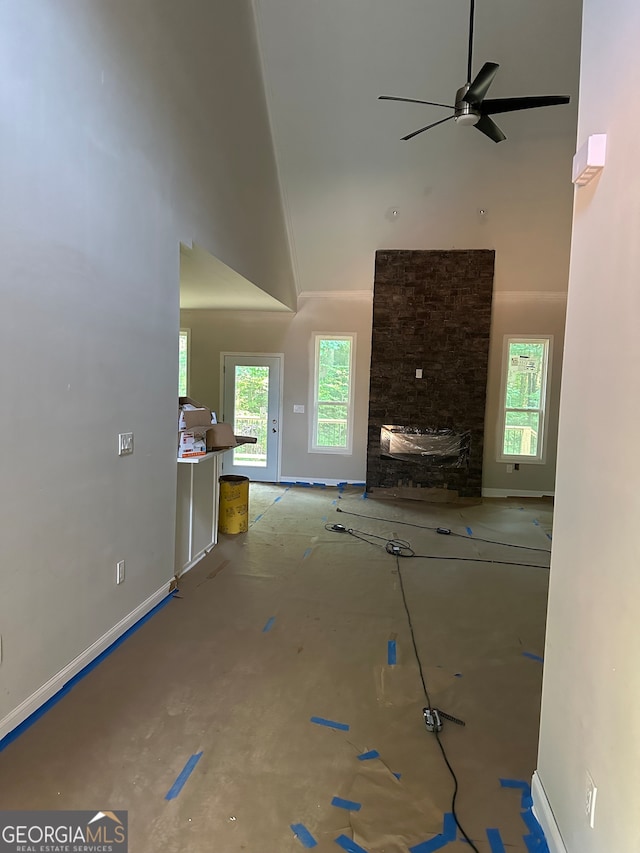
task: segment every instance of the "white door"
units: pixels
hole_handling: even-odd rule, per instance
[[[232,452],[224,455],[223,464],[224,474],[234,474],[248,477],[251,481],[277,482],[279,473],[278,463],[279,445],[279,424],[281,404],[281,355],[270,356],[225,354],[223,364],[224,373],[223,392],[223,421],[233,424],[235,434],[257,437],[257,443],[241,445]]]

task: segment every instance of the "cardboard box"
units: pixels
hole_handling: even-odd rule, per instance
[[[210,425],[206,430],[206,446],[208,451],[222,448],[238,446],[234,433],[232,425],[225,423],[219,423],[214,425]]]
[[[182,431],[179,436],[178,458],[188,458],[206,455],[206,443],[203,436],[193,431]]]
[[[208,408],[203,406],[197,401],[189,397],[179,397],[179,409],[178,426],[179,430],[189,430],[216,422],[215,415]],[[185,409],[185,406],[191,407]]]

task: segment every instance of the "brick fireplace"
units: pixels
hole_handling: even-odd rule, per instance
[[[399,486],[451,490],[466,498],[481,496],[485,404],[495,252],[488,250],[381,250],[376,252],[367,465],[367,490],[392,489]],[[422,378],[416,378],[416,370],[422,370]]]

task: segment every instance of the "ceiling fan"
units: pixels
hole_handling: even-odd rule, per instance
[[[486,62],[473,80],[471,79],[475,9],[475,0],[470,0],[469,44],[468,51],[467,83],[456,92],[455,105],[444,104],[407,98],[380,95],[379,99],[423,104],[442,107],[454,110],[452,115],[421,128],[401,138],[406,141],[436,126],[453,119],[461,125],[471,125],[497,143],[507,138],[490,116],[495,114],[570,103],[570,96],[541,96],[487,99],[486,95],[499,67],[498,63]]]

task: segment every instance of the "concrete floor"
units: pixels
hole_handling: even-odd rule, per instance
[[[251,490],[250,532],[227,537],[181,581],[179,595],[145,624],[0,755],[0,801],[3,809],[128,809],[131,853],[206,851],[213,853],[293,853],[304,849],[304,836],[296,838],[290,825],[302,824],[316,840],[319,853],[341,849],[333,840],[343,834],[370,853],[402,853],[442,832],[444,814],[450,811],[453,786],[434,735],[427,732],[422,719],[424,696],[399,585],[400,569],[432,705],[466,721],[465,728],[447,722],[440,737],[460,781],[456,813],[481,853],[495,853],[485,830],[497,828],[507,851],[527,851],[519,790],[501,786],[500,779],[529,781],[535,768],[542,665],[535,657],[543,654],[549,554],[485,544],[479,538],[549,549],[552,503],[497,499],[465,508],[408,501],[364,500],[360,489],[310,488],[253,484]],[[388,536],[407,539],[416,553],[534,563],[538,568],[472,562],[394,558],[380,547]],[[337,523],[382,537],[373,546],[348,535],[326,531],[324,523]],[[189,757],[203,753],[177,798],[165,799]],[[404,525],[400,521],[452,528],[461,538]],[[362,804],[359,811],[350,811],[331,805],[334,796]],[[312,716],[344,723],[348,731],[311,723]],[[469,845],[459,840],[447,843],[446,851],[470,851]],[[336,512],[337,508],[389,520],[376,521]],[[389,642],[395,642],[397,663],[389,665]],[[379,758],[358,760],[368,750],[377,750]]]

